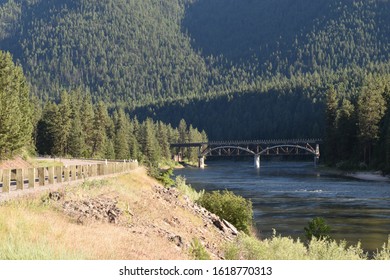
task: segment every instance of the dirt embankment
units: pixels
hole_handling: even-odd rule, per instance
[[[31,227],[31,232],[39,232],[31,237],[37,244],[37,239],[41,239],[54,251],[66,251],[86,259],[142,259],[151,260],[192,259],[191,247],[195,239],[199,240],[210,255],[212,259],[223,259],[223,249],[227,242],[231,241],[238,235],[237,231],[233,226],[199,206],[173,188],[165,188],[148,176],[142,167],[127,174],[105,179],[101,181],[88,181],[76,186],[70,186],[37,194],[36,200],[45,207],[42,211],[33,203],[26,203],[25,207],[18,207],[21,217],[37,223]],[[0,204],[0,211],[7,208],[8,203]],[[22,238],[30,238],[27,233]],[[35,199],[30,197],[22,200]],[[30,205],[35,205],[31,210]]]
[[[17,157],[11,160],[0,160],[0,169],[20,169],[32,167],[32,165],[28,162],[24,160],[20,157]]]

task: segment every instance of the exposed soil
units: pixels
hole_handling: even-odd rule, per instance
[[[11,160],[0,160],[0,169],[19,169],[28,168],[32,167],[32,165],[20,157],[17,157]]]

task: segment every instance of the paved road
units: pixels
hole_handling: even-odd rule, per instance
[[[69,165],[81,165],[95,163],[101,163],[106,161],[104,160],[98,160],[76,159],[58,158],[51,158],[39,157],[35,159],[38,161],[44,161],[49,162],[47,161],[59,162],[63,163],[64,166]]]

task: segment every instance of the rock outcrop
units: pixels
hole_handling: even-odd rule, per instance
[[[119,223],[122,210],[117,207],[117,200],[109,197],[98,197],[96,198],[90,198],[77,201],[72,200],[63,202],[63,206],[64,212],[69,215],[76,218],[79,224],[83,224],[91,220],[100,221],[116,224]]]

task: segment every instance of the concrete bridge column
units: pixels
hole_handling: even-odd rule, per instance
[[[255,155],[254,158],[254,164],[255,168],[260,169],[260,155]]]
[[[320,153],[319,148],[319,144],[316,144],[316,150],[314,158],[314,167],[317,167],[319,161]]]
[[[206,168],[205,167],[204,160],[205,160],[204,156],[199,156],[198,161],[198,167],[202,169]]]

